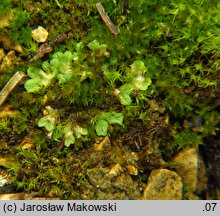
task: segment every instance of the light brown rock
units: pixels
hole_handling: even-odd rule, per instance
[[[206,183],[205,168],[204,164],[199,155],[198,151],[194,148],[190,148],[183,150],[176,155],[173,160],[175,163],[176,168],[176,172],[181,176],[184,186],[187,190],[187,194],[185,196],[189,199],[195,199],[191,197],[195,197],[192,193],[197,191],[199,193],[206,187]]]
[[[45,42],[47,40],[48,34],[47,30],[45,29],[41,26],[38,27],[38,28],[32,31],[32,36],[35,41],[39,43]]]
[[[138,170],[136,166],[132,165],[128,165],[127,168],[128,171],[130,175],[132,175],[137,176],[138,174]]]
[[[148,184],[144,190],[143,199],[148,200],[181,200],[182,198],[182,189],[183,187],[181,179],[179,175],[172,171],[165,169],[158,169],[152,171],[148,180]]]
[[[121,172],[123,172],[123,169],[120,164],[117,164],[113,165],[107,175],[108,176],[112,178],[120,175]]]
[[[189,148],[191,149],[187,149],[180,152],[175,156],[174,161],[176,165],[176,170],[178,174],[182,177],[185,186],[186,184],[187,186],[187,187],[190,191],[194,191],[196,187],[197,181],[198,162],[198,156],[197,151],[193,148]]]

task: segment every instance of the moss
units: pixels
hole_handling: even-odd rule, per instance
[[[19,164],[10,170],[14,176],[14,182],[20,188],[26,191],[37,191],[42,194],[47,194],[67,199],[79,198],[80,192],[87,183],[86,170],[93,163],[91,158],[87,157],[91,150],[91,144],[101,135],[108,135],[113,142],[117,143],[123,148],[139,152],[143,157],[139,165],[144,171],[146,164],[154,168],[160,165],[158,161],[161,156],[168,162],[176,152],[189,146],[203,144],[205,137],[215,134],[218,129],[219,120],[217,107],[219,106],[219,28],[219,1],[190,1],[182,0],[156,1],[130,1],[125,13],[121,11],[122,1],[107,0],[103,4],[111,19],[120,31],[118,36],[112,35],[102,21],[95,6],[96,1],[88,1],[85,6],[83,1],[30,1],[5,1],[7,13],[13,10],[14,18],[7,29],[0,30],[8,33],[12,39],[23,46],[27,52],[22,57],[25,64],[18,64],[15,69],[27,71],[28,78],[25,82],[25,90],[21,85],[16,89],[7,101],[17,112],[16,117],[0,118],[0,130],[3,146],[0,152],[8,152],[9,145]],[[31,37],[31,30],[39,25],[45,27],[49,32],[48,41],[52,41],[60,32],[72,37],[55,46],[53,53],[47,55],[33,63],[28,63],[27,59],[33,55],[39,45],[35,43]],[[20,144],[26,135],[30,135],[36,146],[35,150],[21,150]],[[149,162],[143,159],[146,153],[146,145],[153,146],[159,146],[159,151],[153,156],[149,156]],[[5,76],[0,81],[1,87],[5,84],[13,73],[13,69],[7,68]],[[101,115],[114,113],[107,119]],[[139,179],[146,179],[147,177],[141,174]],[[102,162],[109,165],[113,160]],[[152,100],[156,101],[156,105],[151,105]]]

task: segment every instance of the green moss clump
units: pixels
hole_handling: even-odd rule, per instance
[[[146,145],[157,145],[164,159],[170,160],[174,154],[180,150],[190,146],[199,146],[207,136],[214,135],[218,129],[219,119],[218,110],[214,109],[219,106],[219,71],[220,65],[219,12],[220,6],[218,0],[210,1],[175,0],[163,1],[152,0],[148,1],[130,1],[125,13],[121,12],[122,2],[118,1],[106,0],[103,4],[109,16],[121,33],[117,37],[111,34],[101,19],[95,5],[96,1],[88,1],[85,6],[83,1],[51,1],[37,2],[12,0],[10,6],[6,0],[8,11],[14,8],[14,18],[11,22],[7,31],[11,38],[26,48],[26,58],[33,54],[38,45],[31,39],[31,30],[39,25],[44,26],[49,32],[49,40],[53,40],[59,32],[74,36],[60,44],[55,45],[54,52],[41,59],[26,65],[28,78],[25,83],[26,93],[20,87],[8,101],[19,111],[17,118],[2,119],[0,123],[0,133],[4,138],[3,143],[8,141],[6,137],[8,133],[20,134],[21,139],[30,132],[36,144],[36,150],[25,150],[17,149],[17,156],[21,161],[18,166],[13,169],[16,184],[21,188],[28,191],[37,190],[44,194],[51,194],[66,198],[76,198],[82,189],[86,174],[87,163],[81,162],[80,158],[75,161],[69,158],[75,165],[68,162],[65,157],[72,151],[85,151],[95,139],[106,135],[122,144],[125,137],[128,142],[122,147],[136,151],[146,152]],[[73,172],[74,180],[68,176],[69,172]],[[43,140],[38,139],[39,135]],[[11,142],[15,146],[19,145]]]

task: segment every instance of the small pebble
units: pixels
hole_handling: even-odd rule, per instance
[[[35,41],[39,43],[45,42],[47,40],[48,34],[47,30],[40,26],[38,28],[32,31],[32,36]]]
[[[129,174],[132,175],[137,176],[138,174],[138,169],[133,165],[128,165],[127,169],[128,169]]]

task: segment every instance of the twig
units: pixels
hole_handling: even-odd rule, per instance
[[[98,3],[96,3],[96,7],[103,21],[108,28],[112,34],[117,35],[119,34],[119,32],[115,25],[113,23],[110,19],[108,15],[106,13],[104,9],[104,8],[100,2]]]
[[[37,50],[35,56],[30,59],[29,62],[32,62],[37,60],[41,58],[45,55],[53,51],[54,47],[58,44],[64,42],[69,39],[74,37],[74,35],[70,33],[66,34],[62,33],[60,34],[59,34],[50,42],[43,43]]]
[[[0,106],[3,105],[3,104],[6,100],[10,94],[23,78],[27,76],[26,75],[24,72],[20,71],[19,71],[15,73],[7,83],[1,91],[0,94]]]
[[[36,52],[35,56],[30,59],[29,62],[32,62],[37,60],[41,58],[46,54],[51,52],[53,49],[53,45],[52,47],[50,43],[43,43],[38,49]]]

